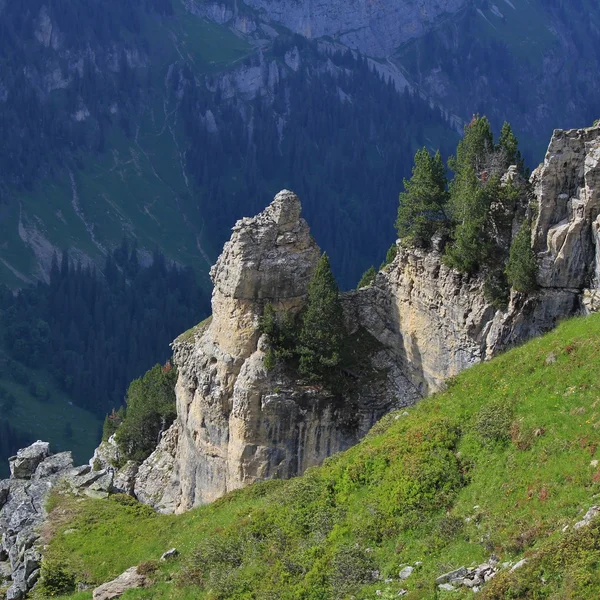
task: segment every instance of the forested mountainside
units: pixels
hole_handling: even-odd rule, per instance
[[[494,3],[484,0],[466,3],[466,7],[451,19],[446,19],[421,37],[412,40],[398,49],[391,58],[420,90],[452,112],[466,119],[471,112],[485,112],[497,128],[508,117],[524,144],[525,153],[531,165],[542,159],[546,141],[555,127],[568,128],[591,124],[598,116],[598,99],[600,84],[593,74],[600,68],[600,6],[593,0],[505,0]]]
[[[400,96],[363,58],[344,55],[343,48],[326,50],[317,43],[270,29],[258,41],[198,15],[178,1],[159,4],[86,1],[75,6],[71,3],[20,5],[7,4],[2,11],[3,27],[0,118],[6,143],[1,152],[4,245],[1,251],[3,279],[14,286],[36,277],[47,277],[53,252],[68,246],[84,263],[92,259],[101,266],[108,251],[119,244],[124,232],[149,253],[158,244],[169,258],[194,267],[207,285],[206,274],[233,221],[258,209],[258,198],[294,181],[331,253],[341,281],[351,287],[366,262],[373,262],[393,240],[393,231],[384,215],[392,211],[401,177],[409,171],[414,150],[420,145],[453,143],[455,132],[438,110],[408,91]]]
[[[193,267],[208,288],[207,272],[235,219],[258,211],[261,198],[287,186],[296,190],[343,287],[351,288],[368,265],[377,262],[394,238],[391,222],[402,177],[409,174],[413,152],[424,144],[448,154],[462,125],[476,112],[488,114],[497,133],[505,119],[512,121],[530,165],[538,162],[552,127],[583,126],[595,118],[598,6],[591,2],[566,3],[553,0],[506,0],[497,5],[477,0],[427,1],[419,11],[412,2],[325,2],[316,7],[309,2],[262,0],[233,2],[165,0],[154,2],[78,2],[0,4],[0,128],[6,142],[0,151],[3,246],[0,250],[0,278],[13,288],[49,275],[53,252],[71,246],[73,255],[102,267],[106,253],[120,244],[124,230],[148,255],[158,244],[168,258]],[[343,56],[348,47],[356,54]]]
[[[167,264],[165,257],[157,250],[150,265],[140,265],[137,247],[130,247],[125,241],[107,257],[102,276],[96,270],[73,261],[65,251],[60,262],[54,259],[48,283],[41,282],[14,295],[4,286],[0,286],[0,324],[2,331],[0,342],[0,456],[5,458],[39,437],[49,438],[54,448],[72,450],[77,460],[86,460],[100,437],[102,420],[106,414],[121,407],[129,383],[157,362],[165,363],[171,356],[169,344],[178,333],[203,317],[209,310],[208,296],[199,286],[192,270]],[[6,474],[3,464],[0,473]]]

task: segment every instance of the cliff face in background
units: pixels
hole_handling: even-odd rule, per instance
[[[140,467],[134,491],[138,498],[166,512],[179,511],[216,499],[228,491],[260,479],[293,476],[359,440],[379,417],[393,408],[413,403],[418,397],[441,389],[446,379],[512,345],[551,329],[559,319],[596,306],[598,293],[600,128],[555,132],[544,163],[531,175],[534,192],[532,207],[537,217],[531,241],[539,256],[539,290],[528,296],[513,292],[507,310],[499,310],[485,299],[483,278],[465,276],[442,265],[441,248],[430,251],[400,249],[395,261],[379,273],[373,286],[343,295],[348,329],[359,346],[368,338],[367,359],[379,376],[357,384],[356,394],[338,398],[326,390],[301,384],[280,368],[267,372],[263,363],[267,343],[257,328],[266,300],[280,310],[301,310],[319,251],[300,215],[300,200],[290,192],[282,192],[257,218],[240,220],[213,271],[213,319],[174,342],[174,356],[180,372],[177,387],[177,420],[152,456]]]
[[[418,37],[428,30],[439,16],[449,13],[454,13],[466,4],[466,0],[420,0],[416,2],[408,0],[382,0],[375,2],[368,0],[310,0],[306,1],[262,0],[245,0],[246,4],[258,10],[261,17],[284,26],[308,38],[316,38],[330,36],[344,45],[373,57],[386,57],[401,44],[412,38]]]

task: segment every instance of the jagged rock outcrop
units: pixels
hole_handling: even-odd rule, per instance
[[[416,391],[392,363],[385,348],[372,352],[373,368],[381,375],[373,382],[360,388],[352,399],[339,397],[321,388],[304,384],[283,368],[266,371],[264,360],[267,343],[260,333],[257,323],[267,301],[278,311],[299,311],[304,304],[310,280],[320,254],[306,223],[300,216],[300,201],[293,192],[282,191],[264,212],[253,218],[242,219],[235,225],[231,239],[211,272],[214,284],[212,319],[176,341],[173,346],[179,376],[176,388],[178,418],[154,452],[140,468],[134,490],[135,496],[163,511],[181,511],[215,499],[228,491],[260,479],[298,475],[331,454],[355,444],[380,417],[394,406],[415,401]]]
[[[424,394],[440,389],[446,379],[514,344],[549,330],[562,318],[575,314],[585,307],[591,311],[597,304],[598,291],[600,208],[600,126],[581,130],[555,131],[544,162],[532,175],[533,211],[537,215],[531,244],[539,256],[538,291],[529,295],[513,293],[507,310],[498,310],[484,297],[484,279],[460,274],[444,265],[440,247],[430,251],[399,248],[395,261],[378,275],[373,288],[355,294],[361,324],[396,355],[406,375]]]
[[[347,327],[375,374],[367,384],[357,378],[355,393],[337,397],[324,389],[308,386],[280,366],[268,372],[263,364],[268,341],[259,334],[258,320],[268,300],[279,310],[301,310],[319,251],[300,215],[300,202],[292,192],[282,191],[265,211],[255,218],[239,220],[213,271],[213,317],[176,341],[173,347],[179,374],[176,391],[178,419],[135,476],[134,495],[164,512],[184,510],[259,479],[293,476],[359,440],[379,417],[392,408],[412,403],[420,396],[442,388],[445,380],[466,368],[491,357],[507,347],[551,329],[558,320],[598,305],[600,182],[597,165],[600,158],[600,127],[555,133],[544,163],[532,174],[532,210],[536,218],[531,245],[539,255],[539,290],[528,295],[513,292],[507,309],[500,310],[485,298],[483,277],[460,274],[442,264],[443,243],[438,239],[431,250],[398,248],[396,259],[379,273],[372,286],[343,295]],[[513,168],[506,176],[521,185]]]
[[[47,515],[45,505],[49,494],[61,481],[75,493],[81,492],[93,497],[106,497],[112,490],[112,475],[104,470],[92,471],[88,465],[74,467],[70,451],[51,455],[48,442],[38,441],[21,451],[9,460],[11,478],[0,482],[0,584],[6,575],[8,582],[7,600],[17,600],[24,597],[37,581],[40,575],[41,560],[40,533],[39,529]]]

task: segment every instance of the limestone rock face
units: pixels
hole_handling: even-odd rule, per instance
[[[600,309],[600,127],[554,133],[545,161],[532,175],[534,227],[531,243],[539,258],[539,290],[528,295],[513,292],[506,310],[498,309],[485,299],[483,277],[462,275],[442,264],[443,239],[434,239],[431,250],[399,248],[394,262],[381,270],[372,286],[342,295],[348,332],[374,375],[366,385],[356,373],[355,390],[344,398],[303,382],[281,364],[269,372],[263,364],[268,341],[260,335],[258,320],[268,300],[277,311],[300,311],[320,252],[300,215],[300,202],[292,192],[282,191],[261,215],[239,221],[211,274],[214,282],[213,317],[178,339],[172,346],[179,373],[176,389],[178,417],[153,454],[141,466],[135,479],[134,495],[163,512],[181,511],[216,499],[228,491],[264,478],[293,476],[357,442],[379,418],[389,410],[415,402],[421,396],[442,388],[445,380],[515,344],[551,329],[561,317]],[[514,167],[503,177],[519,187],[524,185]],[[521,219],[515,218],[514,236]]]
[[[257,217],[240,220],[211,273],[214,284],[212,318],[173,343],[174,357],[179,373],[176,389],[178,417],[155,451],[140,467],[134,490],[136,497],[164,512],[182,511],[213,500],[232,490],[257,480],[274,477],[287,478],[301,473],[333,453],[347,448],[358,441],[376,421],[396,403],[413,401],[416,396],[415,388],[390,363],[386,352],[378,353],[373,365],[384,374],[374,385],[361,391],[351,401],[297,381],[282,366],[268,372],[263,365],[267,341],[259,335],[258,320],[268,300],[277,311],[299,311],[305,303],[309,283],[321,253],[300,214],[300,201],[293,192],[283,191],[277,195],[271,205]]]
[[[49,444],[46,442],[38,441],[26,448],[19,450],[16,456],[9,459],[10,474],[12,478],[21,479],[29,479],[35,472],[38,466],[49,454]]]
[[[70,451],[51,455],[48,442],[37,441],[10,459],[11,478],[0,482],[0,588],[4,578],[8,580],[7,599],[16,600],[23,598],[34,586],[39,578],[42,554],[39,529],[47,515],[45,506],[48,495],[59,483],[77,494],[82,493],[95,498],[106,498],[112,490],[113,472],[104,469],[92,471],[89,465],[74,467]]]
[[[446,379],[510,346],[551,329],[559,319],[576,314],[584,308],[590,312],[598,309],[600,256],[600,128],[555,132],[544,162],[532,175],[534,213],[537,217],[531,243],[539,258],[538,291],[528,296],[513,292],[507,310],[498,310],[484,298],[482,277],[468,277],[443,266],[440,246],[430,251],[399,248],[395,262],[378,275],[370,294],[377,297],[375,302],[360,291],[356,301],[366,305],[359,313],[367,330],[394,353],[406,376],[424,394],[441,389]]]
[[[26,448],[19,451],[16,457],[10,459],[11,478],[0,482],[0,563],[3,567],[0,571],[9,574],[8,598],[16,599],[23,598],[36,582],[39,576],[41,555],[37,545],[39,537],[37,529],[43,522],[46,516],[44,504],[48,494],[65,473],[69,472],[73,466],[71,452],[65,452],[50,456],[48,443],[39,441]]]
[[[540,253],[541,265],[539,276],[540,284],[544,287],[580,289],[598,283],[598,269],[600,253],[600,223],[598,219],[600,212],[600,133],[597,127],[567,131],[555,131],[543,164],[534,171],[532,179],[539,204],[539,211],[534,233],[534,248]]]

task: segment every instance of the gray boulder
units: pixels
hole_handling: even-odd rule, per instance
[[[127,590],[138,588],[145,587],[146,583],[146,578],[137,572],[137,567],[131,567],[113,581],[104,584],[93,590],[93,600],[110,600],[121,597]]]
[[[49,443],[38,441],[26,448],[18,451],[17,456],[9,458],[9,462],[11,478],[18,479],[28,479],[32,477],[40,463],[49,456]]]

